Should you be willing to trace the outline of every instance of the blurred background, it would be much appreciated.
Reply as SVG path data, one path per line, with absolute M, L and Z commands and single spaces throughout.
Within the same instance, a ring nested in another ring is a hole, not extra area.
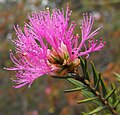
M 12 26 L 18 24 L 22 28 L 26 20 L 27 22 L 27 14 L 31 14 L 33 12 L 38 12 L 45 9 L 46 7 L 50 7 L 50 9 L 56 8 L 62 8 L 66 9 L 66 4 L 69 3 L 72 13 L 71 20 L 74 20 L 78 26 L 76 28 L 75 33 L 79 33 L 81 35 L 79 27 L 81 23 L 82 17 L 83 12 L 91 12 L 96 18 L 94 28 L 102 25 L 104 28 L 100 30 L 100 34 L 95 37 L 97 38 L 102 37 L 105 42 L 107 43 L 103 50 L 99 52 L 91 54 L 89 60 L 93 60 L 96 66 L 98 71 L 102 72 L 102 75 L 108 85 L 110 80 L 115 81 L 114 77 L 113 72 L 116 72 L 120 74 L 120 0 L 0 0 L 0 115 L 78 115 L 82 111 L 87 109 L 89 105 L 86 106 L 85 104 L 79 105 L 76 104 L 76 101 L 82 98 L 82 94 L 77 92 L 68 94 L 63 94 L 63 90 L 73 87 L 67 81 L 56 79 L 44 76 L 38 79 L 32 84 L 31 88 L 25 87 L 18 89 L 12 89 L 13 82 L 9 79 L 15 77 L 15 72 L 3 70 L 4 67 L 9 67 L 14 66 L 9 57 L 9 50 L 12 49 L 14 53 L 15 47 L 11 41 L 11 40 L 16 38 L 15 32 Z

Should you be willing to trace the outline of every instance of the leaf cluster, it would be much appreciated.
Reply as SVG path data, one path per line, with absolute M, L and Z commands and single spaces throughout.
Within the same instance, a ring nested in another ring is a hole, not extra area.
M 93 63 L 94 62 L 91 62 L 92 74 L 93 78 L 90 76 L 87 65 L 87 61 L 80 58 L 82 71 L 82 76 L 78 74 L 72 74 L 72 77 L 65 78 L 68 80 L 66 81 L 68 81 L 74 85 L 74 88 L 68 90 L 64 90 L 65 93 L 77 91 L 81 91 L 85 97 L 85 99 L 77 102 L 79 104 L 84 103 L 91 102 L 96 104 L 96 108 L 88 113 L 85 114 L 90 115 L 91 115 L 99 112 L 103 110 L 107 114 L 111 114 L 118 115 L 118 107 L 120 100 L 118 96 L 119 93 L 118 92 L 116 88 L 115 84 L 111 84 L 111 88 L 105 85 L 105 83 L 102 77 L 101 78 L 101 73 L 97 72 L 97 71 Z M 117 77 L 120 78 L 120 77 L 117 73 Z

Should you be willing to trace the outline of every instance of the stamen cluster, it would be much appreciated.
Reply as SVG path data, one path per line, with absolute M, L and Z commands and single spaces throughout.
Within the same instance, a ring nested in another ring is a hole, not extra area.
M 8 70 L 13 70 L 17 71 L 17 75 L 16 73 L 17 78 L 16 80 L 12 80 L 18 85 L 12 87 L 19 88 L 23 86 L 28 85 L 30 86 L 34 80 L 41 76 L 45 74 L 52 76 L 61 76 L 65 75 L 70 72 L 74 72 L 74 68 L 75 70 L 80 64 L 78 57 L 83 56 L 87 57 L 88 58 L 90 53 L 93 52 L 101 50 L 105 44 L 105 43 L 102 42 L 102 39 L 100 39 L 100 43 L 92 37 L 99 33 L 97 32 L 102 28 L 100 27 L 98 28 L 92 32 L 91 32 L 93 24 L 95 19 L 92 15 L 93 14 L 84 14 L 81 29 L 81 41 L 79 44 L 79 35 L 74 35 L 73 31 L 76 25 L 75 22 L 71 22 L 70 26 L 69 27 L 69 23 L 71 12 L 68 6 L 67 5 L 66 12 L 64 12 L 63 8 L 61 11 L 58 9 L 53 9 L 51 14 L 49 8 L 46 9 L 46 11 L 42 11 L 38 13 L 32 13 L 32 16 L 28 15 L 29 22 L 25 24 L 24 28 L 24 32 L 17 26 L 14 27 L 15 31 L 16 31 L 17 39 L 13 40 L 14 43 L 16 47 L 16 58 L 13 54 L 11 50 L 10 53 L 10 57 L 13 62 L 14 62 L 15 66 L 16 67 L 10 68 L 5 68 Z M 88 41 L 87 43 L 86 45 L 86 41 Z

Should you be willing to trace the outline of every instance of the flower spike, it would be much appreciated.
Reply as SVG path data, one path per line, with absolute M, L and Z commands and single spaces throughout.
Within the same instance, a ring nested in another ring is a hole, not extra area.
M 82 39 L 80 43 L 78 42 L 79 40 L 79 36 L 78 34 L 74 35 L 74 30 L 76 26 L 75 22 L 73 20 L 70 25 L 69 23 L 71 14 L 71 12 L 68 5 L 67 5 L 66 12 L 64 12 L 63 8 L 61 12 L 59 9 L 53 9 L 50 14 L 50 9 L 48 8 L 47 7 L 45 11 L 41 11 L 38 13 L 32 13 L 32 16 L 28 15 L 29 22 L 24 24 L 24 29 L 23 31 L 17 26 L 14 27 L 17 37 L 17 39 L 13 40 L 14 45 L 15 43 L 16 49 L 16 55 L 15 57 L 11 50 L 10 53 L 10 57 L 13 62 L 16 66 L 12 68 L 6 68 L 4 69 L 17 71 L 17 75 L 16 73 L 17 79 L 13 80 L 16 84 L 13 88 L 18 88 L 22 87 L 26 85 L 30 86 L 33 82 L 36 79 L 45 74 L 49 75 L 50 76 L 62 76 L 66 75 L 70 72 L 74 72 L 76 68 L 80 65 L 80 61 L 78 57 L 82 56 L 84 55 L 88 57 L 91 52 L 98 51 L 102 49 L 105 44 L 106 43 L 102 43 L 102 39 L 101 38 L 99 45 L 97 40 L 96 42 L 93 38 L 98 32 L 101 28 L 101 27 L 98 28 L 92 32 L 91 32 L 94 21 L 95 20 L 92 14 L 87 14 L 87 13 L 83 15 L 83 20 L 81 29 L 82 33 Z M 88 45 L 87 46 L 86 41 L 88 41 Z

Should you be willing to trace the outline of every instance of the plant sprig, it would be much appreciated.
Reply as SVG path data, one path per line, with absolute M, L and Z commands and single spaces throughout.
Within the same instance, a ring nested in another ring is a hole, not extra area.
M 83 75 L 82 76 L 78 74 L 73 74 L 71 78 L 66 78 L 67 80 L 68 81 L 74 85 L 75 87 L 75 88 L 63 91 L 65 92 L 65 93 L 77 91 L 81 91 L 86 98 L 86 99 L 78 101 L 77 103 L 79 104 L 89 102 L 93 102 L 97 104 L 97 108 L 96 108 L 88 113 L 87 114 L 89 115 L 99 112 L 103 110 L 109 111 L 109 113 L 116 115 L 118 115 L 117 106 L 119 105 L 120 99 L 119 100 L 118 96 L 116 92 L 116 88 L 113 84 L 111 89 L 107 88 L 103 79 L 101 76 L 101 73 L 97 72 L 97 71 L 93 63 L 94 62 L 91 62 L 91 66 L 93 75 L 93 81 L 89 74 L 87 67 L 87 61 L 82 59 L 83 58 L 80 58 Z M 93 82 L 93 83 L 91 82 L 92 80 Z

